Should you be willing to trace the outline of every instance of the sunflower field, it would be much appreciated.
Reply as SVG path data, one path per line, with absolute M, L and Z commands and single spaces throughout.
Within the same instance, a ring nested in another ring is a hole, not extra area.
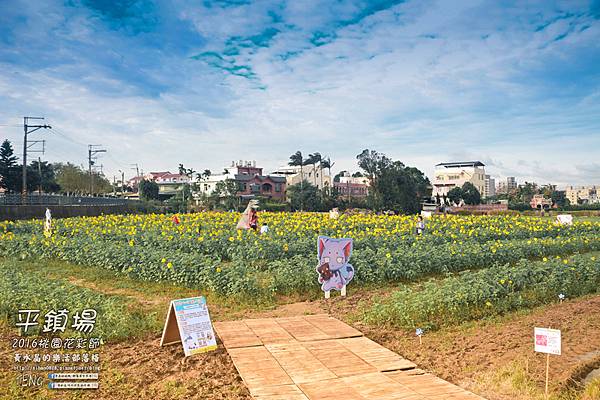
M 180 215 L 177 225 L 169 215 L 112 215 L 54 220 L 52 236 L 43 236 L 43 222 L 39 220 L 0 223 L 0 254 L 11 259 L 45 259 L 60 260 L 80 265 L 102 267 L 142 280 L 168 282 L 213 292 L 217 295 L 236 297 L 271 298 L 278 294 L 310 294 L 317 296 L 319 292 L 315 272 L 317 235 L 354 238 L 354 248 L 350 262 L 356 269 L 355 285 L 403 284 L 465 271 L 490 270 L 519 262 L 600 250 L 600 221 L 578 221 L 570 226 L 562 226 L 549 219 L 519 216 L 435 216 L 427 222 L 424 236 L 415 235 L 416 216 L 344 215 L 335 220 L 321 213 L 260 213 L 260 223 L 267 223 L 270 231 L 264 235 L 235 229 L 239 213 L 206 212 Z

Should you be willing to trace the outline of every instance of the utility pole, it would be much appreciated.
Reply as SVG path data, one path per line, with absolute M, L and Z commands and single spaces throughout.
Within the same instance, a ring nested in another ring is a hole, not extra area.
M 124 197 L 124 172 L 121 170 L 118 171 L 121 173 L 121 197 Z
M 129 164 L 133 167 L 130 169 L 135 169 L 136 171 L 136 176 L 134 180 L 134 185 L 137 181 L 138 188 L 137 186 L 137 193 L 139 193 L 139 175 L 140 177 L 139 167 L 137 163 L 133 164 Z
M 42 186 L 42 179 L 41 162 L 41 157 L 38 157 L 38 164 L 39 182 L 38 191 L 38 195 L 41 196 Z
M 23 202 L 26 202 L 27 194 L 27 157 L 28 149 L 33 145 L 43 141 L 28 141 L 28 135 L 40 129 L 51 129 L 51 125 L 30 125 L 28 120 L 43 120 L 45 117 L 24 117 L 24 125 L 23 123 L 24 131 L 23 154 L 22 181 L 22 190 Z
M 99 153 L 105 153 L 107 149 L 100 149 L 101 145 L 94 145 L 90 144 L 89 146 L 88 144 L 88 164 L 90 179 L 90 195 L 93 195 L 93 190 L 94 186 L 93 179 L 93 174 L 92 167 L 97 157 L 94 156 Z
M 137 163 L 133 164 L 129 164 L 133 167 L 130 169 L 135 169 L 136 171 L 136 177 L 139 177 L 140 176 L 139 167 Z

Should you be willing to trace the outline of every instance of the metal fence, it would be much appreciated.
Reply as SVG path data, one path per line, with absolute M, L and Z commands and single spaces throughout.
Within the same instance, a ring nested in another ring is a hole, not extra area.
M 0 194 L 0 205 L 95 205 L 102 206 L 135 204 L 139 201 L 135 200 L 131 200 L 118 198 L 104 197 L 68 196 L 60 195 L 42 195 L 30 194 L 24 197 L 20 194 Z

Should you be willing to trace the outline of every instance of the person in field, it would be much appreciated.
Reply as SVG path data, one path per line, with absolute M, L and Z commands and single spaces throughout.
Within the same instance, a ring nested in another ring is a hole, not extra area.
M 258 213 L 256 209 L 251 209 L 250 214 L 250 228 L 254 230 L 255 231 L 257 231 L 258 227 Z
M 260 233 L 263 234 L 264 234 L 268 233 L 269 229 L 268 225 L 266 224 L 268 223 L 263 223 L 262 227 L 261 225 Z
M 420 214 L 417 219 L 416 230 L 416 234 L 420 236 L 421 235 L 423 235 L 425 228 L 425 224 L 422 216 Z
M 247 206 L 239 220 L 236 228 L 246 230 L 251 229 L 258 230 L 258 217 L 257 212 L 258 204 L 258 200 L 250 200 Z

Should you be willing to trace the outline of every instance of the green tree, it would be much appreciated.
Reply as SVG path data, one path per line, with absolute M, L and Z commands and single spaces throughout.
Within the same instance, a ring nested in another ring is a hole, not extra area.
M 56 176 L 55 165 L 44 161 L 40 162 L 36 160 L 29 165 L 27 174 L 28 176 L 28 191 L 36 191 L 41 187 L 42 191 L 48 193 L 55 193 L 60 191 L 60 187 L 56 180 Z M 41 176 L 39 175 L 41 170 Z
M 469 205 L 477 205 L 481 203 L 481 194 L 474 185 L 470 182 L 465 182 L 462 187 L 462 198 L 465 203 Z
M 456 205 L 460 203 L 460 202 L 463 198 L 464 193 L 461 187 L 455 187 L 448 191 L 447 196 L 448 199 L 451 203 Z
M 228 210 L 234 209 L 235 211 L 239 207 L 238 189 L 238 185 L 236 181 L 232 179 L 226 179 L 216 183 L 214 192 L 210 196 L 210 201 L 213 208 L 222 208 Z
M 297 152 L 291 155 L 289 160 L 288 165 L 293 166 L 299 166 L 300 168 L 300 176 L 301 180 L 300 182 L 300 186 L 302 186 L 304 181 L 303 168 L 305 161 L 304 159 L 301 151 L 297 151 Z
M 321 161 L 321 168 L 327 168 L 329 176 L 331 176 L 331 169 L 335 163 L 332 163 L 329 157 L 325 158 L 324 157 Z
M 294 210 L 319 211 L 323 210 L 323 203 L 322 194 L 316 186 L 305 180 L 303 183 L 292 185 L 287 188 L 287 195 L 290 201 L 291 207 Z
M 357 155 L 358 165 L 363 171 L 365 171 L 372 184 L 373 184 L 377 177 L 377 175 L 381 173 L 382 169 L 386 168 L 392 162 L 386 156 L 374 150 L 364 149 L 361 154 Z
M 9 192 L 18 192 L 20 185 L 20 178 L 19 167 L 17 163 L 18 158 L 14 154 L 13 148 L 9 140 L 5 140 L 0 147 L 0 187 L 3 188 Z
M 516 202 L 524 203 L 529 204 L 535 194 L 538 194 L 540 191 L 536 183 L 526 182 L 519 186 L 516 191 Z
M 424 173 L 416 168 L 406 166 L 400 161 L 393 161 L 384 155 L 373 150 L 364 149 L 361 154 L 357 155 L 358 165 L 366 174 L 370 182 L 369 194 L 367 198 L 367 205 L 376 210 L 392 210 L 405 213 L 417 213 L 420 209 L 421 201 L 430 195 L 430 184 Z
M 57 185 L 58 184 L 60 187 L 60 191 L 68 195 L 79 195 L 90 194 L 90 177 L 89 173 L 79 166 L 69 163 L 65 164 L 59 163 L 52 166 L 55 171 Z M 93 172 L 94 186 L 94 194 L 100 194 L 112 192 L 113 188 L 110 182 L 101 174 L 97 172 Z
M 62 193 L 69 195 L 81 195 L 89 192 L 89 176 L 82 168 L 70 163 L 64 164 L 60 163 L 55 165 L 56 173 L 56 180 L 60 187 Z
M 109 180 L 102 174 L 98 172 L 93 171 L 92 174 L 93 174 L 94 190 L 93 195 L 112 193 L 113 191 L 113 187 Z M 88 181 L 89 186 L 89 174 L 86 174 L 86 178 Z M 85 192 L 89 193 L 89 188 L 87 188 Z
M 566 193 L 567 192 L 563 191 L 554 190 L 551 194 L 552 203 L 557 205 L 557 207 L 565 207 L 570 205 L 570 201 L 566 197 Z
M 340 177 L 344 176 L 345 172 L 346 173 L 348 172 L 345 170 L 343 170 L 334 176 L 333 181 L 336 182 L 340 182 Z
M 160 196 L 159 195 L 159 187 L 157 183 L 151 180 L 142 179 L 139 183 L 139 194 L 141 199 L 146 200 L 158 200 Z

